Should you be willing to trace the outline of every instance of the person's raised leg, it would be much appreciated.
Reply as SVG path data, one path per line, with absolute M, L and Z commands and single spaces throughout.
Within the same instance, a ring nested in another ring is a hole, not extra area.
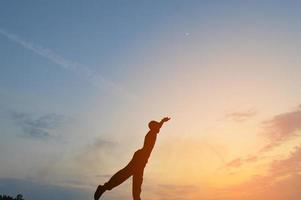
M 94 199 L 97 200 L 101 197 L 101 196 L 106 190 L 110 190 L 119 185 L 129 178 L 129 177 L 133 175 L 133 170 L 130 162 L 127 166 L 119 171 L 110 178 L 110 180 L 103 185 L 99 185 L 94 195 Z
M 141 188 L 143 180 L 143 176 L 144 168 L 138 170 L 133 173 L 132 192 L 133 200 L 141 200 L 140 196 L 141 192 Z

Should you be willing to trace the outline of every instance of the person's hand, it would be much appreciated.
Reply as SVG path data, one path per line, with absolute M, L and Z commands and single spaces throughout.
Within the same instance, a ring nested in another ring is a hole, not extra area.
M 161 122 L 163 122 L 163 123 L 168 121 L 172 118 L 166 117 L 162 119 Z

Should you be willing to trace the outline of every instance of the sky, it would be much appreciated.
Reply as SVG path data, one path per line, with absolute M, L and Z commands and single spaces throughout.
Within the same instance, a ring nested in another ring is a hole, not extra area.
M 157 1 L 66 1 L 31 1 L 1 0 L 0 5 L 0 189 L 0 193 L 14 196 L 20 192 L 28 200 L 49 199 L 92 199 L 96 186 L 105 182 L 116 172 L 127 164 L 136 150 L 142 146 L 144 137 L 148 130 L 147 123 L 169 115 L 172 119 L 162 128 L 144 174 L 142 199 L 149 200 L 201 200 L 298 200 L 301 194 L 301 86 L 301 42 L 300 1 L 179 1 L 175 0 Z M 103 200 L 131 199 L 131 179 L 119 187 L 104 194 Z

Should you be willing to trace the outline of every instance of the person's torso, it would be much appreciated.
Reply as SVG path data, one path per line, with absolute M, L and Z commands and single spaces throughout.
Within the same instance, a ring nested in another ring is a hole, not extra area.
M 135 152 L 134 157 L 135 161 L 141 164 L 142 165 L 146 165 L 146 163 L 147 163 L 152 151 L 156 141 L 156 136 L 158 135 L 151 132 L 149 132 L 145 137 L 144 143 L 143 147 Z

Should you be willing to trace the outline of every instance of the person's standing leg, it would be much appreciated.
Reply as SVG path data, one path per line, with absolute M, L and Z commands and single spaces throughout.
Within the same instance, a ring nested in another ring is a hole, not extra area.
M 137 171 L 134 172 L 133 177 L 132 188 L 132 192 L 133 200 L 141 200 L 140 196 L 141 192 L 141 187 L 143 180 L 144 167 L 141 167 L 143 168 L 137 170 Z

